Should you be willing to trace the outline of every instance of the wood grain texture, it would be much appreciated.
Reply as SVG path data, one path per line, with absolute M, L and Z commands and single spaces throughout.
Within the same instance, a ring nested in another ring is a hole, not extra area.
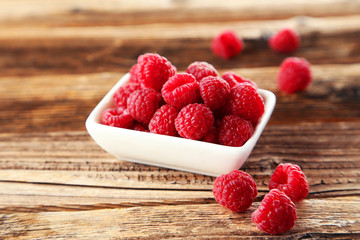
M 143 0 L 135 2 L 123 0 L 107 0 L 106 2 L 99 0 L 64 0 L 60 2 L 41 0 L 32 0 L 30 4 L 28 0 L 17 0 L 10 3 L 5 1 L 0 2 L 0 18 L 11 23 L 35 25 L 96 25 L 133 24 L 139 23 L 168 22 L 190 22 L 202 21 L 207 22 L 237 20 L 260 19 L 271 19 L 288 18 L 295 15 L 320 16 L 333 16 L 357 14 L 360 6 L 360 1 L 356 0 L 349 1 L 345 0 L 337 0 L 315 1 L 300 0 L 294 1 L 290 4 L 285 0 L 275 0 L 271 2 L 264 0 L 260 0 L 255 4 L 249 0 L 238 1 L 234 0 L 226 1 L 226 4 L 215 0 L 195 0 L 191 1 L 181 0 L 172 1 L 168 0 L 149 1 Z
M 1 215 L 0 233 L 4 239 L 20 238 L 25 239 L 71 238 L 80 239 L 200 239 L 216 238 L 221 239 L 245 239 L 251 236 L 260 239 L 269 239 L 268 235 L 260 232 L 250 220 L 252 211 L 260 204 L 255 202 L 252 207 L 243 213 L 232 213 L 217 204 L 195 205 L 170 205 L 147 207 L 139 207 L 72 212 L 25 213 L 7 214 Z M 281 236 L 284 238 L 328 238 L 335 237 L 356 238 L 360 236 L 359 222 L 360 200 L 356 197 L 346 197 L 344 198 L 316 199 L 305 200 L 296 206 L 298 218 L 294 228 Z M 332 209 L 331 213 L 327 209 Z
M 59 1 L 37 0 L 0 1 L 0 239 L 256 239 L 360 239 L 360 1 L 356 0 L 287 1 L 283 0 L 236 1 L 194 0 L 127 1 L 123 0 L 67 0 Z M 87 116 L 109 89 L 129 70 L 139 55 L 148 52 L 156 52 L 168 58 L 181 73 L 193 61 L 207 61 L 214 65 L 220 73 L 231 70 L 255 81 L 259 87 L 273 91 L 277 98 L 275 111 L 252 153 L 242 169 L 250 174 L 258 185 L 258 195 L 250 209 L 240 214 L 231 213 L 216 202 L 212 193 L 213 177 L 123 161 L 103 151 L 87 134 L 84 124 Z M 251 215 L 267 192 L 269 178 L 279 163 L 294 163 L 301 167 L 310 183 L 310 193 L 306 199 L 296 204 L 298 218 L 294 228 L 279 236 L 270 236 L 258 230 L 251 221 Z M 289 95 L 279 92 L 276 83 L 279 63 L 288 56 L 271 51 L 267 44 L 268 37 L 277 30 L 287 26 L 298 31 L 302 40 L 300 48 L 290 56 L 305 57 L 311 64 L 313 82 L 305 92 Z M 214 56 L 209 48 L 212 38 L 224 28 L 232 28 L 245 40 L 245 50 L 233 60 L 225 61 Z
M 275 31 L 286 26 L 296 29 L 300 32 L 302 40 L 301 48 L 293 55 L 306 58 L 313 64 L 321 64 L 336 63 L 343 64 L 360 62 L 359 45 L 360 33 L 358 27 L 360 23 L 360 15 L 322 18 L 299 17 L 283 20 L 254 21 L 217 23 L 212 24 L 202 23 L 145 24 L 133 26 L 75 27 L 4 27 L 0 29 L 0 76 L 13 75 L 17 76 L 72 73 L 89 73 L 109 71 L 113 72 L 126 71 L 134 64 L 139 55 L 148 52 L 156 52 L 168 58 L 181 72 L 193 61 L 201 60 L 211 62 L 217 69 L 227 68 L 250 67 L 278 66 L 287 55 L 278 54 L 269 49 L 266 38 Z M 246 47 L 242 54 L 229 61 L 225 61 L 213 55 L 210 48 L 212 38 L 224 28 L 232 28 L 244 39 Z
M 116 159 L 99 148 L 85 132 L 54 132 L 52 133 L 0 134 L 0 146 L 2 150 L 0 154 L 0 187 L 3 198 L 0 202 L 0 211 L 41 211 L 58 206 L 61 210 L 70 204 L 74 210 L 77 203 L 79 209 L 90 208 L 91 202 L 98 209 L 102 205 L 106 208 L 120 207 L 127 204 L 131 206 L 138 204 L 162 204 L 168 200 L 174 201 L 206 203 L 213 201 L 211 192 L 214 178 L 201 175 L 121 161 Z M 360 143 L 360 125 L 356 123 L 310 123 L 298 125 L 272 125 L 267 127 L 250 157 L 242 169 L 253 176 L 258 186 L 260 199 L 268 190 L 268 182 L 271 174 L 279 163 L 288 162 L 301 166 L 311 185 L 309 198 L 322 198 L 326 197 L 356 195 L 360 194 L 360 163 L 360 151 L 358 147 Z M 144 191 L 149 191 L 144 196 Z
M 99 73 L 83 75 L 55 75 L 31 77 L 4 77 L 0 78 L 3 88 L 0 88 L 0 132 L 62 131 L 67 130 L 85 130 L 84 122 L 91 111 L 111 87 L 122 77 L 124 73 Z M 259 87 L 275 92 L 277 96 L 277 103 L 272 117 L 269 124 L 289 124 L 309 122 L 335 122 L 339 121 L 348 122 L 356 122 L 360 120 L 360 64 L 337 65 L 332 64 L 328 65 L 313 65 L 312 70 L 314 79 L 312 84 L 306 92 L 293 95 L 286 95 L 279 92 L 276 85 L 276 78 L 279 67 L 247 68 L 230 69 L 242 75 L 255 81 Z M 229 69 L 219 69 L 220 73 Z

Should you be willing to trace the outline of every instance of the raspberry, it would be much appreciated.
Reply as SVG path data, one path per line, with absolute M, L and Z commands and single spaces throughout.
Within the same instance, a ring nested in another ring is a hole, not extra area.
M 175 128 L 175 118 L 177 117 L 178 111 L 173 107 L 169 105 L 164 105 L 156 111 L 151 120 L 149 124 L 149 128 L 150 132 L 164 135 L 175 136 L 177 135 L 177 132 Z
M 164 85 L 161 91 L 163 97 L 166 103 L 178 109 L 180 109 L 185 106 L 189 104 L 197 102 L 200 100 L 199 85 L 194 76 L 190 74 L 186 73 L 179 73 L 171 77 Z
M 204 137 L 202 140 L 202 141 L 210 143 L 214 143 L 217 144 L 218 142 L 218 131 L 216 127 L 214 126 L 212 126 L 212 127 L 209 131 Z
M 182 137 L 195 140 L 199 140 L 203 138 L 211 128 L 214 122 L 214 118 L 213 114 L 210 109 L 203 104 L 193 103 L 195 104 L 190 104 L 182 108 L 175 120 L 175 126 L 178 132 Z
M 228 106 L 229 110 L 232 115 L 236 115 L 248 120 L 255 126 L 260 118 L 264 112 L 264 103 L 262 97 L 260 96 L 255 88 L 248 84 L 238 84 L 231 89 L 230 98 L 229 96 Z
M 139 122 L 135 122 L 133 128 L 133 130 L 145 132 L 149 132 L 149 130 L 140 123 Z
M 209 76 L 204 78 L 200 81 L 200 94 L 206 106 L 207 106 L 213 111 L 220 108 L 221 107 L 227 102 L 228 97 L 230 93 L 230 87 L 228 83 L 220 77 Z
M 288 163 L 278 165 L 271 177 L 269 184 L 269 189 L 278 189 L 284 192 L 292 201 L 296 202 L 306 198 L 309 192 L 309 184 L 304 174 L 301 170 L 299 166 Z
M 230 210 L 234 212 L 240 212 L 244 211 L 250 207 L 254 200 L 257 195 L 257 187 L 255 182 L 249 174 L 239 170 L 234 170 L 229 173 L 222 175 L 216 178 L 214 184 L 213 193 L 217 202 Z
M 291 53 L 298 49 L 300 42 L 300 38 L 298 34 L 294 31 L 286 28 L 281 30 L 274 35 L 269 39 L 269 47 L 275 51 L 283 53 Z
M 297 217 L 296 212 L 295 205 L 287 195 L 277 189 L 273 189 L 265 196 L 260 205 L 259 208 L 252 213 L 252 220 L 256 225 L 259 229 L 269 234 L 280 234 L 285 232 L 291 229 L 294 225 Z
M 115 93 L 113 97 L 114 102 L 115 106 L 120 107 L 127 107 L 127 100 L 131 93 L 139 89 L 141 89 L 141 84 L 137 83 L 129 83 L 131 84 L 121 86 Z
M 155 112 L 159 107 L 159 103 L 161 99 L 161 95 L 159 93 L 152 89 L 148 88 L 143 88 L 145 89 L 141 89 L 137 90 L 130 94 L 130 95 L 127 102 L 128 110 L 132 117 L 136 120 L 142 123 L 147 124 L 151 121 L 150 120 Z
M 131 128 L 133 124 L 133 118 L 128 112 L 125 108 L 112 108 L 105 110 L 102 115 L 102 124 L 103 124 L 116 127 L 125 128 Z
M 229 59 L 237 55 L 242 51 L 243 47 L 243 43 L 242 39 L 237 36 L 236 35 L 234 31 L 230 30 L 225 30 L 215 37 L 212 42 L 212 50 L 214 54 L 220 57 L 225 59 Z
M 219 135 L 219 143 L 223 145 L 230 146 L 239 147 L 243 145 L 252 135 L 254 131 L 252 124 L 248 121 L 240 117 L 233 115 L 228 115 L 223 118 L 220 126 Z
M 187 73 L 191 74 L 195 77 L 197 81 L 199 81 L 205 77 L 210 76 L 218 76 L 218 74 L 215 68 L 210 64 L 206 62 L 200 62 L 196 61 L 189 65 L 187 69 Z
M 243 83 L 247 83 L 251 85 L 255 88 L 257 88 L 257 87 L 256 83 L 249 79 L 247 79 L 231 71 L 228 71 L 223 73 L 222 78 L 230 85 L 230 89 L 231 88 L 238 84 Z
M 155 89 L 156 91 L 160 91 L 163 85 L 169 78 L 175 74 L 176 68 L 166 58 L 156 54 L 147 53 L 138 57 L 138 72 L 137 76 L 139 80 L 143 85 L 144 87 L 151 88 Z
M 134 64 L 131 68 L 129 73 L 130 73 L 129 83 L 139 83 L 139 80 L 137 74 L 138 76 L 139 69 L 138 64 Z
M 310 65 L 304 58 L 289 57 L 282 62 L 280 66 L 280 70 L 278 74 L 278 87 L 284 92 L 288 94 L 294 93 L 300 91 L 305 90 L 312 80 L 312 77 L 310 69 Z

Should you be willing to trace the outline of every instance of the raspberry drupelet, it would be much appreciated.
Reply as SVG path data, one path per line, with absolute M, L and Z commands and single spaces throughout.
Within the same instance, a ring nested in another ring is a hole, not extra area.
M 213 111 L 218 109 L 225 105 L 229 96 L 230 92 L 230 87 L 228 83 L 220 77 L 209 76 L 204 78 L 200 81 L 200 94 L 206 106 L 207 106 Z
M 280 68 L 278 75 L 278 79 L 277 83 L 280 90 L 288 94 L 290 94 L 301 91 L 305 90 L 312 81 L 312 76 L 309 63 L 305 58 L 288 57 L 281 63 Z
M 126 108 L 120 107 L 118 108 L 111 108 L 104 111 L 102 115 L 102 119 L 101 122 L 106 125 L 111 126 L 123 128 L 131 128 L 133 124 L 133 117 L 127 112 Z
M 198 61 L 194 62 L 187 67 L 187 73 L 191 74 L 195 77 L 197 81 L 201 81 L 204 77 L 211 76 L 218 76 L 218 73 L 214 67 L 210 64 L 206 62 L 203 62 Z
M 210 130 L 214 123 L 214 118 L 213 114 L 210 109 L 203 104 L 196 103 L 190 104 L 182 108 L 175 120 L 175 126 L 179 134 L 184 138 L 195 140 L 199 140 L 203 138 Z
M 171 77 L 164 85 L 161 91 L 163 97 L 166 103 L 178 109 L 180 109 L 188 104 L 195 103 L 200 101 L 200 97 L 199 84 L 193 75 L 186 73 L 178 73 Z
M 213 39 L 212 44 L 212 50 L 214 54 L 224 59 L 228 59 L 232 58 L 241 53 L 244 44 L 243 43 L 242 39 L 236 35 L 236 33 L 232 30 L 225 30 L 219 34 Z
M 272 175 L 269 184 L 269 189 L 278 189 L 284 192 L 288 196 L 289 196 L 292 201 L 297 202 L 303 199 L 308 195 L 309 191 L 309 184 L 304 174 L 298 165 L 294 165 L 289 163 L 279 164 Z
M 247 210 L 252 204 L 254 200 L 257 195 L 257 187 L 255 182 L 249 174 L 239 170 L 234 170 L 229 173 L 222 175 L 216 178 L 213 189 L 213 193 L 217 202 L 227 208 L 233 212 L 241 212 Z
M 243 146 L 249 138 L 253 135 L 254 129 L 251 123 L 251 122 L 248 121 L 240 117 L 233 115 L 227 115 L 222 119 L 219 132 L 219 141 L 222 145 L 238 147 Z
M 165 105 L 164 105 L 156 111 L 151 120 L 149 124 L 149 129 L 151 133 L 155 133 L 165 135 L 173 136 L 177 136 L 178 135 L 175 127 L 175 117 L 176 119 L 178 113 L 177 109 L 167 104 Z
M 137 72 L 138 70 L 137 77 L 139 82 L 143 84 L 144 87 L 148 88 L 152 88 L 157 91 L 160 91 L 164 83 L 172 76 L 176 74 L 176 69 L 165 57 L 155 54 L 147 53 L 138 57 L 138 67 Z
M 280 30 L 269 39 L 269 45 L 272 50 L 282 53 L 291 53 L 297 50 L 300 44 L 300 37 L 297 32 L 293 30 L 288 28 L 283 28 L 285 29 Z
M 238 84 L 232 88 L 230 94 L 228 104 L 228 108 L 231 115 L 235 115 L 243 118 L 251 122 L 254 127 L 264 112 L 265 107 L 264 102 L 262 98 L 255 88 L 249 84 Z
M 291 229 L 294 225 L 297 218 L 296 210 L 295 205 L 288 196 L 281 191 L 277 189 L 273 189 L 265 196 L 260 205 L 259 208 L 252 213 L 252 220 L 260 230 L 273 235 L 277 234 L 281 234 Z
M 153 115 L 159 107 L 159 104 L 161 100 L 161 95 L 153 89 L 149 88 L 144 88 L 135 91 L 129 95 L 127 103 L 128 109 L 128 110 L 132 117 L 139 122 L 143 123 L 144 124 L 148 124 L 150 121 Z

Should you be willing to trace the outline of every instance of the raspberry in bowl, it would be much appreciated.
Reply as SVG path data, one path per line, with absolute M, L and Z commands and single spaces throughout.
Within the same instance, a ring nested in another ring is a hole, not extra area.
M 195 98 L 185 106 L 171 105 L 172 101 L 167 101 L 158 97 L 163 92 L 157 83 L 155 91 L 141 90 L 127 91 L 127 99 L 128 109 L 120 109 L 123 111 L 113 111 L 115 115 L 122 112 L 133 114 L 135 117 L 130 127 L 130 122 L 124 127 L 108 126 L 103 120 L 103 115 L 107 110 L 116 108 L 116 100 L 114 103 L 114 94 L 116 98 L 120 88 L 124 88 L 130 84 L 140 84 L 130 81 L 132 75 L 128 73 L 122 77 L 104 97 L 93 110 L 86 121 L 86 127 L 90 135 L 99 146 L 117 158 L 121 160 L 145 164 L 213 176 L 218 176 L 240 168 L 247 159 L 271 116 L 276 100 L 275 96 L 272 92 L 257 88 L 257 93 L 262 97 L 264 105 L 264 112 L 256 123 L 246 120 L 239 120 L 236 116 L 235 126 L 242 126 L 241 131 L 249 130 L 247 138 L 240 141 L 230 141 L 238 145 L 222 145 L 228 141 L 229 137 L 223 138 L 229 134 L 224 124 L 218 119 L 218 115 L 228 114 L 226 108 L 222 111 L 211 109 L 214 107 L 208 107 L 202 99 Z M 178 91 L 187 88 L 198 91 L 200 97 L 200 90 L 192 85 L 197 81 L 187 81 L 191 83 L 182 83 L 173 91 Z M 170 79 L 187 76 L 182 73 L 173 73 L 174 67 L 161 58 L 163 65 L 169 67 L 171 74 Z M 186 122 L 193 123 L 193 119 L 186 119 L 192 116 L 197 119 L 195 126 L 186 126 Z M 216 128 L 222 129 L 221 138 L 228 140 L 219 142 L 218 137 L 219 133 Z M 147 103 L 137 106 L 132 100 Z M 147 118 L 135 115 L 143 111 Z M 153 115 L 153 119 L 149 119 L 147 108 Z M 152 84 L 147 82 L 145 89 Z M 231 114 L 238 114 L 233 110 Z M 120 115 L 113 118 L 124 117 Z

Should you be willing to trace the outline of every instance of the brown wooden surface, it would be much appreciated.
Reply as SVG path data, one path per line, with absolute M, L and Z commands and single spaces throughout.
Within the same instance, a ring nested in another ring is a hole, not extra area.
M 336 0 L 312 1 L 298 0 L 291 4 L 286 0 L 267 1 L 169 1 L 106 1 L 65 0 L 61 1 L 31 0 L 0 1 L 0 239 L 270 239 L 275 238 L 292 239 L 315 238 L 360 239 L 360 2 Z M 250 209 L 240 214 L 232 213 L 217 204 L 212 195 L 213 177 L 121 161 L 102 150 L 87 134 L 84 124 L 87 116 L 102 97 L 135 62 L 138 55 L 146 52 L 157 52 L 165 56 L 182 72 L 192 61 L 201 60 L 211 62 L 221 73 L 230 69 L 254 80 L 259 87 L 273 91 L 277 97 L 277 104 L 271 119 L 252 153 L 242 169 L 253 176 L 258 186 L 259 194 Z M 262 198 L 268 191 L 269 178 L 278 163 L 292 162 L 301 166 L 310 183 L 310 195 L 297 205 L 298 219 L 293 229 L 281 236 L 270 236 L 257 229 L 250 219 L 251 214 L 259 205 Z M 302 40 L 301 48 L 292 55 L 306 58 L 312 65 L 314 80 L 306 92 L 290 95 L 283 94 L 277 90 L 276 79 L 279 64 L 287 56 L 269 51 L 265 37 L 285 25 L 299 30 Z M 232 28 L 245 39 L 244 53 L 228 62 L 213 56 L 209 48 L 212 37 L 224 28 Z

